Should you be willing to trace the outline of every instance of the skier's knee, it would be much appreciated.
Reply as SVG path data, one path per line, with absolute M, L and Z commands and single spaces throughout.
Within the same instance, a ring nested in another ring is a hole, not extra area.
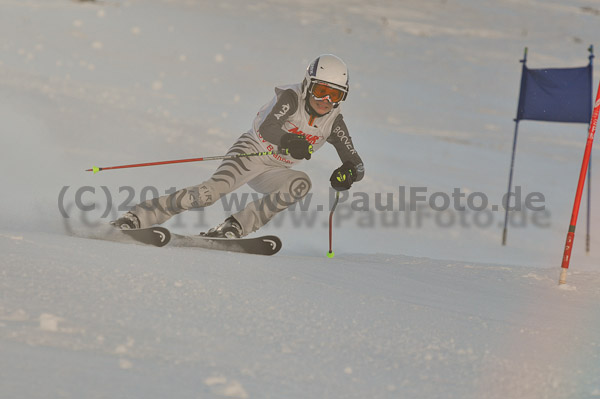
M 287 186 L 289 195 L 291 196 L 292 201 L 297 201 L 304 198 L 309 192 L 312 186 L 312 182 L 307 174 L 303 172 L 298 172 L 296 176 L 291 179 L 290 180 Z

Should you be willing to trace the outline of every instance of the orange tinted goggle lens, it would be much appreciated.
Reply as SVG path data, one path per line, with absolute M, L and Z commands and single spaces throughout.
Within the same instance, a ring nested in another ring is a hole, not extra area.
M 319 83 L 314 85 L 312 90 L 312 94 L 318 99 L 324 98 L 328 96 L 332 102 L 336 103 L 341 101 L 344 93 L 340 90 Z

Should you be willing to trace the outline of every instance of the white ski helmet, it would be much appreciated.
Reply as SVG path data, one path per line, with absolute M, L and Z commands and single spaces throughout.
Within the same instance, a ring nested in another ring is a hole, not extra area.
M 307 98 L 313 87 L 317 83 L 325 83 L 326 85 L 342 91 L 343 95 L 340 102 L 345 100 L 349 91 L 349 74 L 346 64 L 337 56 L 330 54 L 319 55 L 315 60 L 311 62 L 307 68 L 303 84 L 303 98 Z

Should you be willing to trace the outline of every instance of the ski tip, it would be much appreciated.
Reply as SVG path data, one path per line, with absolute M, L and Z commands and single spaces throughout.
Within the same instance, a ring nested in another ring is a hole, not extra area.
M 329 258 L 333 258 L 335 255 L 336 254 L 332 251 L 331 251 L 327 253 L 327 257 Z
M 267 244 L 267 245 L 268 250 L 262 254 L 265 255 L 273 255 L 277 253 L 281 249 L 282 245 L 282 243 L 278 236 L 268 235 L 270 236 L 264 236 L 257 238 L 260 239 L 263 243 Z

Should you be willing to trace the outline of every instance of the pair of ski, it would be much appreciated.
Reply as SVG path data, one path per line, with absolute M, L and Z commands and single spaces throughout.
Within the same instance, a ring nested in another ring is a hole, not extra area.
M 181 235 L 172 233 L 166 228 L 157 226 L 149 228 L 126 230 L 115 229 L 110 234 L 115 241 L 122 241 L 118 238 L 128 237 L 140 243 L 162 247 L 168 244 L 179 247 L 196 247 L 215 250 L 227 251 L 261 255 L 272 255 L 278 252 L 282 246 L 282 242 L 277 236 L 269 235 L 252 238 L 217 238 L 201 236 Z

